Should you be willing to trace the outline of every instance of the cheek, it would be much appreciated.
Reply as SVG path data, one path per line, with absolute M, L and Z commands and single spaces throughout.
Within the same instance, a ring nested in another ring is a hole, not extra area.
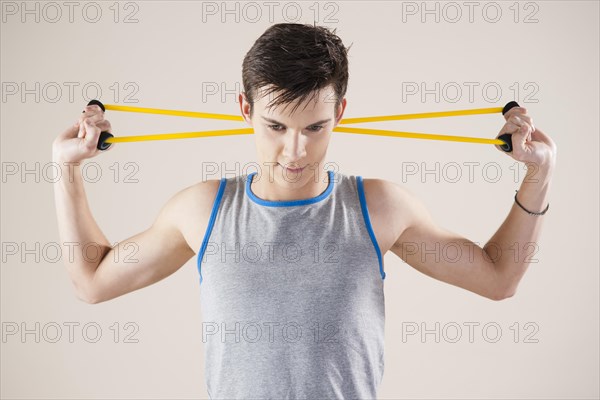
M 279 140 L 271 134 L 267 132 L 260 130 L 259 131 L 255 130 L 255 141 L 258 153 L 265 156 L 269 156 L 278 152 L 281 146 L 280 140 Z
M 330 139 L 330 135 L 328 134 L 322 134 L 310 141 L 309 144 L 312 148 L 316 149 L 320 149 L 326 147 L 327 147 L 328 144 Z
M 330 135 L 324 135 L 311 142 L 311 146 L 307 147 L 307 151 L 315 157 L 319 158 L 323 156 L 326 152 L 328 148 L 330 141 Z

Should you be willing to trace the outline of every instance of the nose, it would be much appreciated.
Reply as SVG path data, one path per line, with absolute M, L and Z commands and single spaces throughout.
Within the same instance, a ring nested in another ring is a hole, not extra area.
M 306 156 L 306 151 L 305 142 L 306 138 L 299 132 L 290 131 L 292 132 L 286 132 L 284 140 L 285 141 L 283 154 L 288 163 L 294 163 L 300 160 Z

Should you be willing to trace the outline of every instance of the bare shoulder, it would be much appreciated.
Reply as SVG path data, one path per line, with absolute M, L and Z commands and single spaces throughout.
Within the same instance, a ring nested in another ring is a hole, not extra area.
M 165 206 L 170 219 L 177 227 L 182 234 L 189 246 L 196 252 L 199 248 L 200 244 L 203 239 L 203 234 L 208 226 L 208 222 L 220 183 L 220 179 L 210 179 L 196 183 L 185 188 L 176 193 L 170 198 Z
M 384 254 L 393 247 L 396 241 L 400 236 L 413 222 L 417 218 L 418 210 L 418 200 L 412 192 L 403 186 L 391 181 L 377 178 L 363 179 L 364 191 L 372 226 L 382 254 Z
M 211 203 L 211 205 L 216 196 L 220 183 L 220 179 L 208 179 L 210 180 L 201 181 L 185 188 L 179 192 L 174 196 L 179 198 L 177 201 L 181 203 L 183 206 L 187 205 Z

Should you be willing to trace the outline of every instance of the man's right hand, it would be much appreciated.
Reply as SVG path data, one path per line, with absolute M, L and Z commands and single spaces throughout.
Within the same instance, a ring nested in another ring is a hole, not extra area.
M 97 149 L 98 140 L 101 132 L 104 131 L 111 133 L 111 126 L 109 121 L 104 119 L 104 113 L 98 105 L 88 105 L 84 110 L 76 123 L 67 129 L 54 140 L 52 149 L 53 153 L 53 159 L 65 162 L 80 162 L 85 159 L 93 157 L 102 151 Z M 111 146 L 106 150 L 101 152 L 104 152 L 109 150 L 115 146 Z

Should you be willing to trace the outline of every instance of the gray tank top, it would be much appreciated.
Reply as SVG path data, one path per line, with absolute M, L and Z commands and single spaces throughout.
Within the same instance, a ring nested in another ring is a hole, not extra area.
M 384 371 L 384 273 L 382 256 L 371 226 L 361 178 L 327 170 L 328 188 L 314 198 L 290 201 L 270 201 L 259 198 L 251 190 L 252 179 L 262 179 L 255 172 L 221 180 L 198 257 L 201 309 L 203 315 L 202 336 L 205 352 L 205 377 L 210 399 L 374 399 Z

